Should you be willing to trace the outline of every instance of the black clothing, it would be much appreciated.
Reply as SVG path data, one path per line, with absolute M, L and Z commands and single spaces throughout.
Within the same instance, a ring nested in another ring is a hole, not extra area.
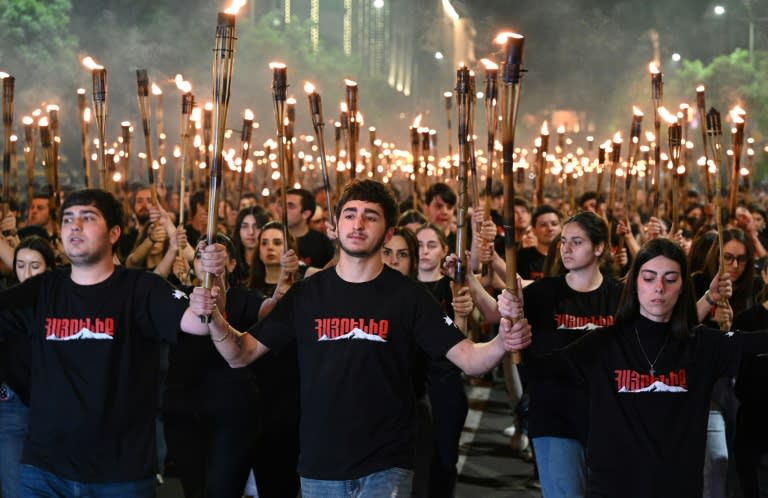
M 298 238 L 299 258 L 306 266 L 312 266 L 316 268 L 322 268 L 333 258 L 335 249 L 333 243 L 324 235 L 314 230 L 310 230 L 303 236 Z
M 0 293 L 0 318 L 3 334 L 26 334 L 31 340 L 32 364 L 29 430 L 22 461 L 67 479 L 96 483 L 145 479 L 154 475 L 157 467 L 155 432 L 161 355 L 164 341 L 174 343 L 187 302 L 186 296 L 155 274 L 118 267 L 104 282 L 92 285 L 79 285 L 73 282 L 68 269 L 60 269 L 33 277 L 13 289 Z
M 525 280 L 536 280 L 544 277 L 544 264 L 546 259 L 546 255 L 540 253 L 536 247 L 528 247 L 517 250 L 517 265 L 518 274 Z
M 300 460 L 299 471 L 301 476 L 314 479 L 341 480 L 353 479 L 394 467 L 411 468 L 413 459 L 414 397 L 412 368 L 417 351 L 424 350 L 434 358 L 440 357 L 465 338 L 429 295 L 407 277 L 385 266 L 374 280 L 354 284 L 342 280 L 334 269 L 325 270 L 295 284 L 256 329 L 257 338 L 272 350 L 295 344 L 298 349 L 301 384 Z

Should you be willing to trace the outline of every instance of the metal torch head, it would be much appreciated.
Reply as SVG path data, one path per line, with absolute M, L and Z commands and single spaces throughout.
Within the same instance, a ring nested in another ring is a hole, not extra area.
M 520 82 L 522 71 L 522 61 L 525 36 L 514 33 L 508 33 L 504 42 L 505 55 L 501 70 L 502 72 L 501 77 L 504 84 L 516 84 Z
M 696 94 L 697 108 L 701 110 L 705 110 L 706 109 L 705 98 L 705 88 L 702 84 L 696 88 Z
M 273 80 L 272 84 L 273 98 L 276 102 L 283 102 L 286 100 L 287 80 L 287 65 L 280 63 L 274 62 L 269 65 L 273 72 Z
M 92 70 L 93 96 L 94 103 L 101 104 L 105 103 L 107 99 L 107 70 L 104 68 L 98 68 Z
M 148 97 L 149 93 L 149 85 L 148 72 L 145 68 L 136 70 L 137 82 L 138 98 Z
M 9 75 L 2 78 L 3 84 L 3 120 L 6 125 L 8 125 L 12 122 L 13 114 L 13 107 L 15 87 L 15 77 Z
M 718 137 L 722 136 L 722 127 L 721 116 L 719 112 L 714 108 L 710 108 L 710 109 L 706 116 L 707 134 L 711 137 Z

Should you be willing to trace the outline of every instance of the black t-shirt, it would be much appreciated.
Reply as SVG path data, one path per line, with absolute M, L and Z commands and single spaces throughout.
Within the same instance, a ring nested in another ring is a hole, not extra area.
M 532 327 L 533 338 L 531 346 L 523 351 L 524 363 L 531 366 L 540 356 L 566 346 L 591 330 L 612 325 L 621 289 L 620 283 L 604 275 L 602 284 L 594 291 L 586 292 L 575 291 L 567 284 L 565 275 L 555 277 L 539 279 L 524 289 L 525 315 Z M 530 437 L 561 437 L 578 439 L 584 443 L 587 436 L 587 398 L 583 387 L 567 379 L 554 380 L 539 376 L 534 369 L 529 371 L 530 416 L 529 431 Z
M 312 266 L 316 268 L 322 268 L 334 257 L 334 247 L 331 241 L 324 235 L 314 230 L 310 229 L 306 234 L 298 239 L 299 256 L 301 261 L 308 266 Z
M 565 366 L 568 378 L 580 379 L 589 392 L 589 436 L 587 446 L 587 464 L 589 469 L 587 497 L 698 498 L 702 496 L 702 476 L 710 398 L 714 383 L 720 377 L 734 374 L 742 351 L 768 350 L 768 335 L 728 333 L 702 327 L 695 328 L 692 336 L 683 340 L 671 339 L 668 324 L 654 322 L 640 316 L 633 324 L 621 328 L 613 327 L 596 331 L 550 357 Z M 545 360 L 537 364 L 540 375 L 558 375 L 559 365 Z M 650 374 L 649 362 L 654 362 L 655 375 Z
M 768 385 L 768 355 L 762 354 L 743 356 L 737 377 L 735 391 L 744 409 L 748 404 L 750 409 L 768 413 L 768 401 L 765 390 Z M 751 332 L 768 328 L 768 311 L 761 303 L 736 316 L 734 320 L 733 329 L 739 331 Z
M 301 382 L 300 475 L 312 479 L 348 480 L 393 467 L 411 468 L 413 457 L 414 410 L 413 373 L 414 360 L 419 348 L 434 358 L 440 357 L 465 338 L 430 296 L 414 281 L 385 266 L 380 275 L 365 283 L 352 283 L 342 280 L 334 269 L 325 270 L 295 284 L 264 320 L 256 325 L 256 335 L 267 347 L 278 349 L 295 344 L 297 348 Z
M 111 276 L 101 283 L 85 286 L 73 283 L 68 269 L 56 270 L 29 279 L 14 289 L 0 293 L 0 318 L 3 334 L 24 334 L 30 337 L 32 350 L 31 400 L 28 435 L 22 461 L 69 479 L 86 482 L 110 482 L 143 479 L 154 475 L 156 466 L 155 423 L 159 393 L 160 355 L 165 342 L 175 342 L 181 318 L 188 305 L 187 297 L 158 276 L 149 272 L 116 267 Z
M 536 247 L 526 247 L 518 250 L 517 257 L 517 270 L 521 277 L 526 280 L 536 280 L 542 278 L 544 275 L 544 266 L 546 255 L 540 253 Z

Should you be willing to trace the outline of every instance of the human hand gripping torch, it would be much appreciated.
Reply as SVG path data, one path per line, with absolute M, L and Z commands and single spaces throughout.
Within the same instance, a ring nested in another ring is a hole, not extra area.
M 503 224 L 505 236 L 506 285 L 513 296 L 518 294 L 516 253 L 515 242 L 515 220 L 514 205 L 515 191 L 513 169 L 515 138 L 515 132 L 521 89 L 523 47 L 525 38 L 521 35 L 512 33 L 503 33 L 496 38 L 497 43 L 503 44 L 505 48 L 505 55 L 501 70 L 501 81 L 503 85 L 501 89 L 502 145 L 502 157 L 504 185 L 504 203 Z M 514 362 L 519 363 L 520 359 L 519 353 L 514 352 L 512 357 Z
M 703 85 L 699 85 L 696 89 L 696 94 L 697 108 L 699 116 L 704 154 L 704 166 L 703 173 L 707 198 L 710 203 L 713 201 L 713 195 L 711 177 L 709 169 L 710 152 L 708 144 L 708 137 L 706 125 L 707 115 L 705 99 L 705 88 Z
M 346 95 L 346 102 L 348 110 L 348 125 L 347 132 L 348 136 L 347 143 L 348 148 L 347 153 L 347 160 L 350 165 L 350 174 L 352 179 L 356 178 L 357 150 L 359 132 L 358 117 L 358 83 L 349 79 L 345 79 Z
M 107 159 L 106 154 L 107 150 L 106 137 L 107 97 L 107 70 L 102 66 L 98 64 L 90 57 L 86 57 L 81 61 L 92 72 L 93 102 L 93 113 L 96 125 L 99 142 L 99 148 L 100 160 L 99 167 L 101 187 L 104 190 L 109 190 L 109 180 L 107 174 Z
M 312 84 L 308 82 L 303 86 L 308 98 L 310 113 L 318 147 L 318 152 L 320 157 L 323 185 L 325 192 L 327 214 L 334 232 L 336 229 L 336 220 L 332 209 L 330 181 L 328 171 L 324 140 L 324 125 L 322 103 L 321 97 Z
M 457 81 L 455 90 L 457 106 L 457 111 L 459 160 L 457 189 L 458 193 L 457 210 L 457 224 L 455 252 L 457 257 L 455 272 L 455 282 L 460 287 L 464 285 L 466 279 L 467 263 L 466 257 L 467 237 L 467 215 L 468 201 L 467 196 L 468 192 L 467 177 L 469 171 L 470 155 L 470 147 L 469 138 L 471 114 L 470 110 L 471 102 L 471 77 L 469 69 L 465 66 L 461 66 L 457 71 Z
M 217 229 L 217 220 L 219 197 L 222 179 L 222 153 L 230 96 L 230 92 L 234 63 L 235 37 L 235 26 L 236 14 L 239 8 L 244 2 L 236 3 L 224 12 L 218 12 L 215 45 L 213 53 L 212 76 L 213 100 L 213 124 L 215 131 L 213 138 L 212 162 L 209 166 L 210 176 L 208 202 L 208 215 L 206 236 L 208 245 L 214 245 Z M 203 282 L 204 287 L 210 290 L 213 286 L 215 275 L 205 272 Z M 210 317 L 203 317 L 206 322 Z
M 663 91 L 663 76 L 656 64 L 652 62 L 648 66 L 651 77 L 651 96 L 654 112 L 654 133 L 656 139 L 654 143 L 654 170 L 652 178 L 653 186 L 652 192 L 653 192 L 654 213 L 658 218 L 660 215 L 661 192 L 660 188 L 662 163 L 661 165 L 661 156 L 660 139 L 661 119 L 658 110 L 662 105 Z
M 58 213 L 58 207 L 57 182 L 54 169 L 54 152 L 52 136 L 49 125 L 48 117 L 44 117 L 39 120 L 38 125 L 45 169 L 47 182 L 47 193 L 49 201 L 49 209 L 51 213 Z M 57 215 L 51 218 L 54 225 L 54 233 L 58 233 L 58 228 L 56 223 Z
M 706 123 L 708 139 L 712 160 L 715 164 L 714 183 L 715 220 L 717 233 L 718 252 L 719 256 L 718 267 L 718 272 L 722 274 L 725 267 L 723 247 L 724 246 L 722 217 L 721 208 L 722 203 L 721 182 L 722 148 L 722 123 L 720 113 L 714 108 L 710 108 L 706 116 Z M 720 304 L 727 307 L 728 303 L 727 299 L 723 299 Z M 721 329 L 726 325 L 722 324 Z
M 34 196 L 34 181 L 35 171 L 36 149 L 36 141 L 34 121 L 32 117 L 26 116 L 22 118 L 24 130 L 24 139 L 25 137 L 24 148 L 27 185 L 27 202 L 29 206 Z
M 149 99 L 149 83 L 148 72 L 145 68 L 136 70 L 137 82 L 137 96 L 141 119 L 144 138 L 146 159 L 147 177 L 149 186 L 151 193 L 151 198 L 154 205 L 158 205 L 157 190 L 155 180 L 155 174 L 153 168 L 153 160 L 151 142 L 151 111 Z
M 238 207 L 243 194 L 247 163 L 251 146 L 254 115 L 250 109 L 245 109 L 241 133 L 241 169 L 239 177 L 238 194 Z
M 744 142 L 744 133 L 746 112 L 740 107 L 736 106 L 729 112 L 733 125 L 731 137 L 732 139 L 733 161 L 733 165 L 730 171 L 729 212 L 730 219 L 735 219 L 735 213 L 736 209 L 741 165 L 741 159 Z
M 274 62 L 269 65 L 273 72 L 272 92 L 273 94 L 275 121 L 277 129 L 278 162 L 280 169 L 281 191 L 282 219 L 284 240 L 288 241 L 287 196 L 288 182 L 286 169 L 285 152 L 285 111 L 287 80 L 287 67 L 281 63 Z
M 11 139 L 13 124 L 14 104 L 15 82 L 15 77 L 5 73 L 0 73 L 0 78 L 3 84 L 2 102 L 3 124 L 4 129 L 3 156 L 3 180 L 2 203 L 0 207 L 0 217 L 4 218 L 9 209 L 10 195 L 11 171 Z

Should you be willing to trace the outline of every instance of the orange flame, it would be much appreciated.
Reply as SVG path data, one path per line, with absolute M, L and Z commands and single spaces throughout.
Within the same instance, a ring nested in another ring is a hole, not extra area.
M 696 91 L 699 92 L 703 92 L 705 91 L 705 87 L 704 85 L 700 85 L 696 87 Z
M 151 87 L 153 95 L 162 95 L 163 91 L 162 90 L 157 84 L 153 83 L 152 83 Z
M 304 89 L 304 90 L 308 95 L 314 93 L 315 91 L 315 87 L 312 83 L 308 82 L 305 82 Z
M 546 120 L 545 120 L 542 125 L 540 132 L 541 135 L 549 135 L 548 124 Z
M 38 122 L 38 126 L 44 127 L 42 126 L 48 126 L 48 118 L 46 117 L 42 117 Z
M 244 119 L 252 121 L 254 118 L 254 113 L 249 109 L 245 109 L 244 114 Z
M 22 123 L 27 126 L 32 125 L 34 121 L 33 120 L 32 118 L 28 116 L 24 116 L 22 119 Z
M 10 76 L 10 74 L 4 72 L 0 72 L 0 79 L 4 79 Z
M 614 135 L 612 141 L 615 144 L 621 144 L 623 141 L 621 136 L 621 132 L 617 131 Z
M 564 125 L 560 125 L 556 130 L 558 134 L 564 134 L 566 131 L 566 129 Z
M 639 117 L 645 116 L 644 115 L 644 114 L 638 107 L 634 106 L 633 107 L 633 115 Z
M 422 117 L 422 116 L 420 113 L 415 119 L 413 122 L 412 127 L 412 128 L 417 129 L 420 125 Z
M 91 119 L 91 109 L 87 107 L 86 107 L 83 112 L 83 120 L 84 122 L 89 123 Z
M 46 111 L 49 112 L 55 111 L 59 111 L 59 106 L 54 104 L 53 104 L 46 106 Z
M 279 62 L 271 62 L 269 65 L 270 69 L 274 70 L 275 69 L 281 69 L 286 67 L 287 66 L 283 63 Z
M 239 12 L 240 8 L 244 6 L 246 4 L 246 0 L 233 0 L 232 4 L 223 12 L 227 14 L 235 15 Z
M 503 32 L 498 34 L 494 41 L 496 43 L 501 45 L 506 44 L 509 38 L 516 38 L 520 39 L 524 36 L 513 32 Z
M 354 81 L 349 79 L 345 79 L 344 81 L 346 86 L 357 86 L 357 82 Z
M 183 79 L 183 77 L 181 74 L 177 74 L 174 79 L 175 84 L 180 91 L 187 93 L 191 92 L 192 88 L 191 83 Z
M 651 74 L 658 74 L 661 72 L 655 63 L 656 62 L 652 62 L 648 64 L 648 69 Z
M 104 67 L 95 62 L 95 61 L 92 57 L 88 56 L 87 56 L 81 60 L 81 62 L 84 66 L 90 70 L 104 69 Z
M 658 112 L 660 116 L 663 120 L 669 124 L 673 124 L 677 122 L 677 117 L 673 114 L 669 112 L 664 106 L 658 108 Z
M 498 69 L 498 65 L 494 62 L 486 58 L 480 59 L 483 64 L 486 70 L 496 70 Z

